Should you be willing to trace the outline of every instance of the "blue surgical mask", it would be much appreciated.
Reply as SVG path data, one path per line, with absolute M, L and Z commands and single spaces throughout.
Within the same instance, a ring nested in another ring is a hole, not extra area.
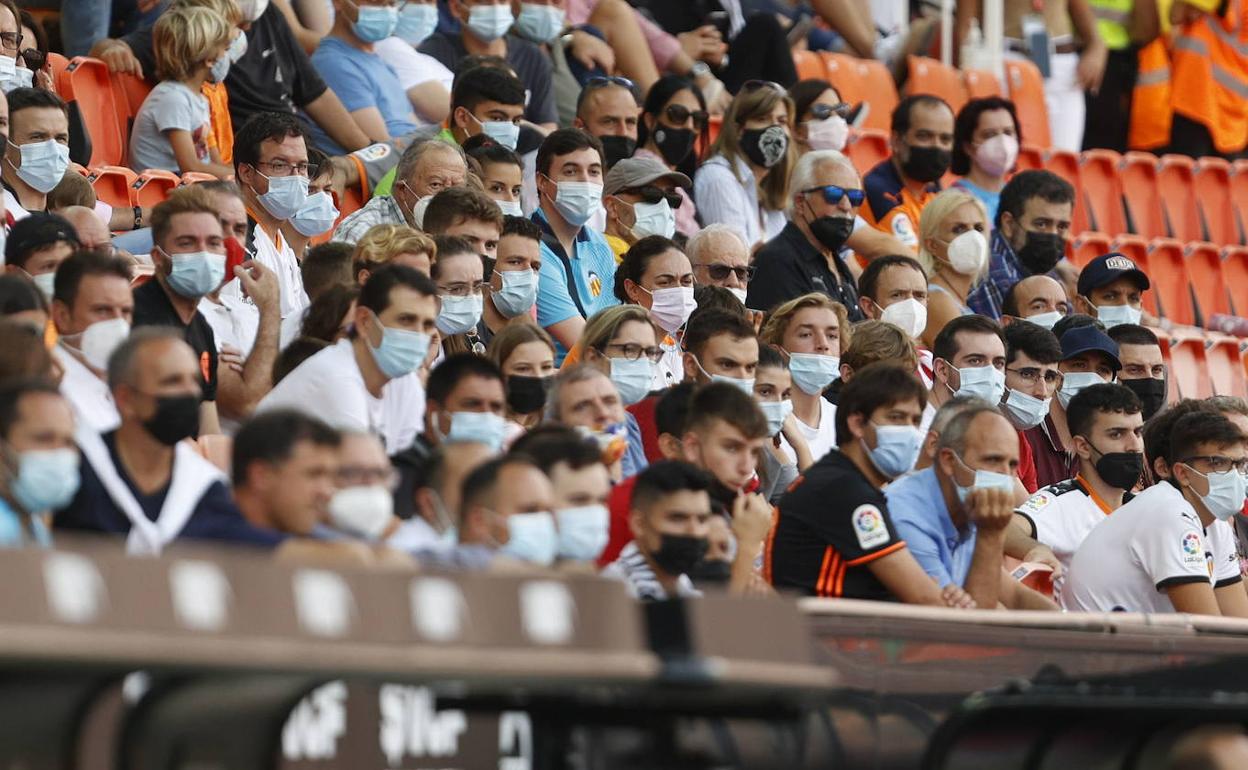
M 974 480 L 970 486 L 961 486 L 954 478 L 954 484 L 959 501 L 965 504 L 974 489 L 1001 489 L 1011 493 L 1015 490 L 1016 476 L 980 469 L 971 469 L 960 457 L 955 454 L 955 458 L 968 470 L 974 470 Z
M 876 436 L 876 448 L 868 448 L 864 440 L 862 444 L 871 462 L 881 474 L 891 479 L 897 478 L 912 469 L 919 455 L 924 435 L 917 427 L 909 425 L 877 425 L 872 423 Z
M 293 217 L 303 206 L 308 196 L 309 178 L 295 174 L 284 177 L 268 177 L 257 170 L 258 174 L 268 180 L 269 191 L 257 197 L 260 203 L 276 220 L 286 221 Z
M 530 3 L 522 3 L 520 12 L 515 22 L 516 31 L 523 36 L 533 42 L 542 44 L 551 42 L 563 31 L 565 23 L 565 11 L 561 8 L 551 5 L 538 5 Z
M 538 283 L 538 273 L 530 268 L 521 270 L 495 271 L 500 277 L 502 288 L 498 291 L 491 293 L 491 300 L 497 310 L 506 318 L 512 318 L 528 312 L 536 302 Z
M 556 209 L 567 223 L 575 227 L 581 227 L 595 214 L 601 204 L 602 184 L 597 182 L 562 181 L 557 183 L 556 197 L 554 203 Z
M 757 402 L 766 417 L 768 424 L 768 435 L 774 437 L 780 433 L 786 420 L 793 410 L 792 400 L 786 400 L 771 402 Z
M 554 518 L 550 512 L 536 512 L 534 513 L 515 513 L 506 517 L 509 539 L 507 543 L 500 549 L 501 553 L 515 559 L 540 566 L 549 566 L 554 562 L 559 548 L 559 539 Z
M 208 74 L 208 82 L 214 84 L 218 84 L 223 82 L 227 76 L 232 63 L 228 51 L 210 65 L 210 70 Z
M 29 450 L 19 454 L 18 471 L 11 488 L 16 501 L 28 513 L 39 513 L 63 508 L 70 503 L 80 486 L 79 453 L 74 449 L 56 449 L 52 450 Z
M 1189 466 L 1189 471 L 1206 479 L 1209 485 L 1208 493 L 1199 497 L 1213 516 L 1222 521 L 1229 521 L 1243 511 L 1245 500 L 1248 495 L 1245 477 L 1234 468 L 1225 472 L 1202 474 Z
M 48 194 L 61 180 L 69 166 L 69 148 L 53 140 L 48 140 L 43 142 L 30 143 L 19 146 L 21 165 L 15 168 L 16 175 L 30 187 L 41 193 Z
M 809 395 L 819 395 L 839 374 L 839 357 L 821 354 L 790 353 L 789 369 L 794 383 L 801 391 Z
M 466 333 L 476 327 L 480 320 L 483 308 L 483 296 L 478 293 L 461 297 L 453 296 L 442 296 L 440 312 L 436 320 L 437 328 L 445 335 L 450 335 Z
M 358 20 L 351 25 L 354 32 L 364 43 L 376 43 L 389 37 L 393 34 L 398 22 L 398 13 L 397 8 L 388 6 L 358 6 Z
M 398 37 L 414 47 L 418 45 L 431 35 L 436 28 L 438 19 L 437 4 L 418 4 L 411 1 L 402 6 L 394 33 Z
M 1128 324 L 1138 325 L 1142 318 L 1142 311 L 1129 305 L 1105 305 L 1096 307 L 1098 319 L 1108 329 L 1119 325 Z
M 423 332 L 383 326 L 374 313 L 374 318 L 382 329 L 382 339 L 380 344 L 374 347 L 368 337 L 364 335 L 365 340 L 379 369 L 389 378 L 394 379 L 404 376 L 416 370 L 425 361 L 431 342 L 431 335 Z
M 293 228 L 302 235 L 309 238 L 318 236 L 326 232 L 333 227 L 339 216 L 339 211 L 334 205 L 332 197 L 328 192 L 323 191 L 308 196 L 304 205 L 289 221 Z
M 994 406 L 999 405 L 1005 390 L 1005 373 L 992 366 L 958 368 L 960 385 L 954 395 L 960 397 L 971 397 L 983 400 Z
M 240 32 L 234 39 L 227 50 L 227 54 L 231 62 L 237 62 L 245 55 L 248 46 L 246 35 Z
M 183 297 L 197 299 L 215 290 L 224 280 L 226 255 L 203 251 L 171 255 L 161 249 L 171 261 L 171 271 L 167 280 L 171 288 Z
M 505 422 L 503 417 L 497 414 L 486 412 L 450 412 L 451 426 L 445 437 L 445 443 L 482 443 L 496 453 L 501 448 L 505 431 Z
M 1049 412 L 1051 399 L 1040 399 L 1018 390 L 1011 390 L 1004 403 L 1007 416 L 1018 430 L 1026 430 L 1038 426 Z
M 1029 322 L 1050 330 L 1064 317 L 1059 311 L 1051 311 L 1050 312 L 1042 313 L 1030 316 L 1023 319 Z
M 578 561 L 591 561 L 597 559 L 608 543 L 610 514 L 607 508 L 601 503 L 555 511 L 558 527 L 558 554 L 560 558 Z
M 490 5 L 478 5 L 471 8 L 467 25 L 472 34 L 483 42 L 491 42 L 503 36 L 515 21 L 509 4 Z
M 654 373 L 654 364 L 644 355 L 635 360 L 630 360 L 622 358 L 610 358 L 610 378 L 625 405 L 631 405 L 642 400 L 650 390 Z
M 510 121 L 495 121 L 491 120 L 483 121 L 477 118 L 469 112 L 470 116 L 480 125 L 483 133 L 491 139 L 503 146 L 514 151 L 518 143 L 520 128 L 518 124 Z
M 675 214 L 665 199 L 653 204 L 641 202 L 632 205 L 635 219 L 634 223 L 630 229 L 634 237 L 639 239 L 652 235 L 658 235 L 671 239 L 675 233 L 676 223 Z
M 1070 402 L 1077 393 L 1087 387 L 1105 382 L 1101 376 L 1094 372 L 1072 372 L 1064 374 L 1062 384 L 1058 394 L 1059 401 L 1064 409 L 1068 407 Z

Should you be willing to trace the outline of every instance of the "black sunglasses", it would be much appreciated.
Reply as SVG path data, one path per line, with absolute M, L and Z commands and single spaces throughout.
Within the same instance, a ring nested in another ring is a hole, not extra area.
M 830 204 L 837 205 L 843 198 L 847 198 L 852 206 L 857 207 L 861 205 L 865 198 L 865 191 L 861 189 L 854 189 L 844 188 L 834 185 L 826 185 L 807 189 L 800 191 L 804 194 L 816 192 L 821 192 L 825 201 Z
M 812 120 L 824 120 L 838 114 L 842 119 L 847 117 L 851 106 L 847 103 L 843 102 L 835 105 L 829 105 L 825 103 L 819 103 L 811 105 L 808 112 Z
M 709 117 L 707 112 L 703 110 L 690 110 L 684 106 L 679 104 L 669 104 L 665 110 L 665 114 L 668 120 L 673 124 L 678 125 L 682 125 L 687 121 L 692 119 L 695 129 L 701 131 L 707 124 Z
M 725 280 L 729 274 L 734 274 L 738 280 L 743 283 L 748 283 L 753 277 L 756 270 L 756 266 L 734 267 L 720 263 L 705 265 L 708 274 L 712 280 L 719 281 Z
M 639 195 L 645 203 L 652 204 L 656 204 L 662 200 L 666 200 L 670 208 L 674 210 L 679 209 L 683 202 L 683 198 L 675 190 L 669 191 L 665 191 L 654 185 L 647 185 L 642 187 L 621 191 L 627 194 L 632 194 Z
M 636 96 L 637 90 L 635 83 L 628 78 L 617 76 L 595 76 L 588 79 L 582 89 L 589 90 L 601 88 L 613 85 L 625 88 Z

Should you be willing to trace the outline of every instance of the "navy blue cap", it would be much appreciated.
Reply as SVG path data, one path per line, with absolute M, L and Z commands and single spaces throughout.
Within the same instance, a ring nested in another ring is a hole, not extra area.
M 1138 288 L 1142 291 L 1150 288 L 1150 282 L 1146 274 L 1128 257 L 1118 252 L 1113 252 L 1096 257 L 1083 268 L 1078 278 L 1077 289 L 1078 293 L 1086 297 L 1091 290 L 1102 287 L 1121 278 L 1128 277 L 1134 279 Z
M 17 221 L 10 230 L 5 246 L 5 263 L 10 264 L 25 263 L 25 258 L 34 252 L 59 242 L 67 242 L 76 248 L 79 243 L 75 229 L 68 221 L 59 215 L 42 212 L 31 212 L 29 216 Z
M 1085 352 L 1094 351 L 1101 352 L 1109 357 L 1115 370 L 1122 368 L 1118 356 L 1119 350 L 1117 345 L 1107 334 L 1096 327 L 1090 325 L 1068 329 L 1062 336 L 1060 341 L 1063 362 Z

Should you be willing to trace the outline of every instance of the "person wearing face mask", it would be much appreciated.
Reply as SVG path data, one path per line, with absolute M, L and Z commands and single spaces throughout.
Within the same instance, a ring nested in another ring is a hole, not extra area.
M 69 148 L 68 109 L 64 101 L 54 93 L 32 88 L 17 88 L 7 94 L 9 125 L 3 160 L 0 164 L 0 177 L 5 187 L 4 200 L 7 216 L 13 221 L 23 219 L 30 212 L 47 210 L 47 194 L 59 183 L 69 166 Z
M 781 353 L 770 346 L 762 346 L 759 351 L 759 364 L 755 374 L 754 397 L 767 419 L 770 438 L 760 455 L 758 471 L 760 485 L 758 491 L 773 504 L 777 503 L 800 473 L 805 472 L 813 463 L 809 448 L 793 416 L 792 377 Z
M 439 306 L 436 285 L 423 274 L 403 264 L 386 264 L 373 271 L 361 290 L 351 316 L 352 328 L 345 338 L 311 356 L 283 379 L 258 403 L 258 414 L 271 409 L 295 409 L 315 416 L 341 431 L 376 431 L 391 454 L 410 446 L 421 427 L 425 409 L 424 390 L 418 377 L 408 376 L 421 367 L 429 353 Z
M 919 454 L 922 436 L 918 428 L 925 392 L 913 372 L 895 364 L 880 363 L 865 367 L 843 392 L 839 413 L 838 446 L 805 473 L 804 480 L 780 500 L 764 561 L 764 575 L 776 589 L 798 591 L 809 596 L 882 600 L 936 606 L 973 607 L 959 585 L 940 587 L 930 580 L 898 534 L 882 487 L 909 471 Z
M 868 205 L 862 212 L 865 220 L 876 228 L 894 236 L 906 247 L 913 249 L 921 245 L 917 233 L 920 213 L 940 188 L 940 179 L 949 169 L 954 141 L 954 114 L 948 104 L 938 97 L 924 94 L 907 96 L 897 106 L 891 115 L 890 156 L 864 175 L 863 182 Z
M 212 540 L 273 547 L 282 537 L 253 527 L 245 521 L 229 495 L 228 478 L 185 440 L 200 435 L 201 372 L 198 359 L 177 330 L 161 327 L 137 329 L 115 351 L 109 362 L 109 383 L 121 420 L 116 430 L 102 434 L 78 429 L 76 439 L 82 454 L 81 483 L 72 500 L 54 513 L 53 531 L 95 532 L 125 537 L 127 553 L 155 556 L 175 540 Z
M 846 243 L 855 228 L 856 214 L 865 197 L 857 173 L 847 158 L 834 150 L 810 151 L 798 160 L 792 176 L 792 195 L 788 209 L 789 220 L 780 233 L 766 243 L 754 256 L 755 275 L 749 284 L 746 301 L 747 307 L 766 311 L 797 296 L 813 292 L 823 293 L 844 306 L 851 321 L 864 320 L 859 306 L 856 282 L 847 262 Z
M 685 201 L 676 191 L 682 188 L 688 191 L 692 186 L 690 179 L 683 174 L 671 171 L 660 162 L 649 158 L 629 158 L 617 162 L 608 173 L 605 181 L 603 204 L 606 211 L 605 237 L 617 259 L 622 260 L 624 253 L 641 238 L 657 235 L 670 239 L 676 234 L 676 213 Z
M 642 447 L 642 436 L 637 419 L 624 408 L 624 404 L 610 377 L 597 368 L 585 365 L 562 368 L 551 384 L 546 403 L 545 419 L 577 428 L 598 442 L 613 479 L 617 481 L 636 474 L 649 463 Z
M 74 442 L 76 422 L 71 405 L 58 392 L 55 385 L 39 381 L 13 381 L 0 386 L 0 443 L 3 447 L 3 472 L 0 476 L 0 547 L 34 546 L 47 548 L 53 544 L 43 515 L 69 504 L 80 484 L 80 457 Z
M 534 568 L 547 568 L 553 565 L 559 555 L 560 541 L 554 509 L 554 491 L 550 481 L 532 459 L 513 454 L 486 461 L 466 476 L 462 486 L 462 500 L 456 521 L 458 544 L 453 550 L 422 554 L 422 563 L 434 566 L 456 566 L 460 568 L 480 570 L 518 564 Z
M 480 176 L 485 194 L 494 200 L 504 215 L 519 218 L 524 216 L 521 200 L 524 192 L 524 161 L 514 152 L 484 135 L 479 135 L 468 140 L 465 147 L 465 152 L 477 161 L 481 169 Z
M 1078 311 L 1098 319 L 1108 330 L 1122 324 L 1140 325 L 1142 318 L 1142 293 L 1150 288 L 1149 278 L 1131 259 L 1120 253 L 1114 252 L 1094 258 L 1080 271 L 1075 304 Z
M 418 463 L 407 462 L 416 458 L 413 453 L 400 454 L 387 461 L 397 470 L 399 478 L 394 493 L 394 511 L 404 522 L 389 543 L 392 547 L 415 554 L 430 550 L 450 550 L 457 541 L 456 514 L 460 507 L 462 484 L 465 477 L 483 463 L 497 455 L 496 450 L 476 442 L 460 442 L 441 446 L 420 457 Z
M 59 215 L 35 212 L 12 226 L 4 245 L 5 270 L 10 273 L 22 274 L 30 278 L 48 301 L 52 297 L 54 280 L 58 267 L 79 245 L 78 237 L 72 225 Z
M 680 381 L 684 375 L 681 347 L 685 326 L 697 306 L 694 297 L 692 266 L 683 252 L 670 240 L 662 236 L 649 236 L 636 242 L 625 255 L 616 272 L 614 290 L 620 301 L 639 305 L 647 309 L 655 325 L 667 334 L 660 342 L 663 352 L 650 390 L 658 390 Z
M 552 65 L 550 59 L 532 42 L 508 33 L 515 21 L 510 0 L 452 0 L 446 7 L 460 26 L 458 33 L 433 32 L 417 49 L 435 58 L 452 71 L 464 56 L 490 55 L 504 58 L 531 95 L 524 114 L 527 120 L 548 130 L 554 130 L 558 123 L 552 83 Z
M 1025 278 L 1012 286 L 1004 297 L 1002 305 L 1002 324 L 1009 325 L 1018 320 L 1024 320 L 1051 331 L 1056 324 L 1070 313 L 1070 304 L 1067 299 L 1065 290 L 1060 282 L 1046 275 L 1033 275 Z
M 795 105 L 796 124 L 794 134 L 799 151 L 803 153 L 816 150 L 830 150 L 843 151 L 847 143 L 849 132 L 847 117 L 850 113 L 850 105 L 843 102 L 835 88 L 823 79 L 809 79 L 800 81 L 790 88 L 788 92 Z
M 759 359 L 759 343 L 753 327 L 743 316 L 712 308 L 704 308 L 693 314 L 682 342 L 683 348 L 684 377 L 700 384 L 719 382 L 731 384 L 747 394 L 753 394 L 755 373 Z
M 432 139 L 414 142 L 404 150 L 394 170 L 393 183 L 385 194 L 378 187 L 368 202 L 361 208 L 342 219 L 334 230 L 331 240 L 355 245 L 374 227 L 381 224 L 403 225 L 421 229 L 421 217 L 429 198 L 450 187 L 463 186 L 466 176 L 466 163 L 463 151 L 457 144 Z
M 496 334 L 501 333 L 509 324 L 527 322 L 536 303 L 541 262 L 541 230 L 533 221 L 518 217 L 506 216 L 502 225 L 502 234 L 498 241 L 497 254 L 486 282 L 488 292 L 484 300 L 482 318 L 477 327 L 477 338 L 488 345 Z
M 1069 610 L 1104 612 L 1113 611 L 1248 616 L 1248 603 L 1234 554 L 1233 541 L 1214 538 L 1212 530 L 1235 518 L 1243 511 L 1248 454 L 1242 432 L 1223 415 L 1199 407 L 1173 421 L 1162 455 L 1153 459 L 1168 471 L 1162 480 L 1137 495 L 1090 532 L 1075 553 L 1061 598 Z
M 520 80 L 504 68 L 492 66 L 477 66 L 462 72 L 455 79 L 451 99 L 449 120 L 439 137 L 454 144 L 463 145 L 469 138 L 483 134 L 498 144 L 512 151 L 516 150 L 525 108 L 525 86 Z
M 951 171 L 960 177 L 952 186 L 969 191 L 984 204 L 989 222 L 995 221 L 1000 195 L 1008 177 L 1014 170 L 1022 140 L 1020 127 L 1013 102 L 997 96 L 969 100 L 959 112 L 955 121 Z
M 1049 415 L 1051 404 L 1062 382 L 1062 375 L 1058 365 L 1062 357 L 1060 342 L 1053 333 L 1034 324 L 1016 323 L 1004 327 L 1006 346 L 1005 393 L 1000 406 L 1001 411 L 1018 431 L 1020 462 L 1018 476 L 1023 487 L 1031 495 L 1039 488 L 1034 454 L 1025 432 L 1041 425 Z
M 929 393 L 920 428 L 926 432 L 939 408 L 954 397 L 972 396 L 994 405 L 999 404 L 1004 394 L 1006 357 L 1005 342 L 1000 326 L 989 319 L 976 315 L 966 315 L 953 319 L 943 328 L 933 344 L 933 383 Z
M 592 77 L 585 84 L 578 97 L 574 126 L 582 129 L 599 139 L 603 146 L 607 168 L 612 168 L 620 161 L 632 157 L 637 147 L 637 128 L 640 109 L 637 103 L 636 86 L 626 78 L 616 77 Z
M 697 142 L 701 139 L 703 148 L 709 144 L 707 129 L 709 120 L 705 98 L 697 86 L 686 78 L 668 74 L 655 82 L 646 94 L 637 128 L 638 146 L 632 157 L 659 161 L 671 171 L 679 171 L 692 179 L 698 164 Z M 676 191 L 682 198 L 682 205 L 676 209 L 676 231 L 691 238 L 701 227 L 697 214 L 697 208 L 691 192 L 677 186 Z
M 326 154 L 314 148 L 309 148 L 308 156 L 310 167 L 317 168 L 317 174 L 310 176 L 307 197 L 297 213 L 280 226 L 283 237 L 301 260 L 306 257 L 314 239 L 326 234 L 332 229 L 339 218 L 340 213 L 334 202 L 332 191 L 333 169 Z M 238 242 L 244 242 L 245 237 Z
M 874 258 L 858 277 L 859 307 L 866 318 L 888 322 L 899 328 L 916 342 L 915 351 L 918 357 L 918 375 L 926 387 L 931 386 L 933 361 L 930 349 L 921 343 L 921 337 L 926 330 L 929 296 L 927 275 L 922 265 L 911 257 L 903 255 L 888 255 Z
M 543 230 L 537 304 L 537 321 L 558 343 L 558 364 L 581 336 L 587 318 L 604 309 L 621 302 L 615 285 L 616 259 L 604 235 L 585 225 L 601 205 L 604 165 L 601 143 L 580 129 L 560 129 L 547 136 L 538 152 L 536 168 L 540 205 L 531 218 Z
M 1066 241 L 1072 221 L 1075 196 L 1074 188 L 1059 176 L 1044 170 L 1026 170 L 1015 174 L 1002 190 L 990 240 L 990 255 L 987 276 L 970 293 L 966 304 L 975 312 L 997 319 L 1001 317 L 1004 297 L 1011 287 L 1028 276 L 1050 274 L 1064 256 Z
M 973 313 L 967 305 L 968 296 L 986 271 L 988 262 L 987 221 L 983 206 L 974 196 L 964 190 L 947 190 L 938 194 L 924 209 L 919 220 L 920 234 L 919 262 L 929 277 L 927 322 L 921 338 L 925 345 L 931 347 L 937 334 L 953 319 Z
M 128 165 L 136 171 L 160 169 L 177 173 L 197 172 L 211 174 L 225 180 L 233 174 L 233 169 L 222 161 L 218 148 L 209 146 L 207 139 L 211 131 L 209 101 L 201 92 L 202 85 L 223 83 L 231 63 L 228 50 L 233 29 L 226 19 L 204 7 L 177 7 L 161 15 L 152 29 L 153 49 L 157 68 L 163 79 L 147 96 L 135 116 L 129 144 Z
M 1134 392 L 1141 402 L 1145 421 L 1151 420 L 1166 404 L 1169 384 L 1167 368 L 1156 333 L 1142 326 L 1131 324 L 1119 324 L 1108 330 L 1107 334 L 1118 345 L 1119 357 L 1122 367 L 1119 373 L 1118 382 Z
M 640 305 L 618 305 L 594 315 L 585 328 L 585 332 L 565 361 L 565 368 L 582 361 L 609 377 L 624 405 L 631 409 L 646 399 L 656 375 L 656 363 L 664 354 L 658 343 L 658 332 L 648 312 Z
M 495 336 L 486 352 L 486 356 L 497 365 L 504 376 L 507 400 L 507 435 L 503 443 L 510 446 L 517 437 L 538 424 L 544 411 L 549 390 L 556 371 L 553 364 L 554 350 L 553 342 L 543 330 L 530 322 L 518 322 L 508 326 Z
M 437 322 L 443 356 L 469 352 L 480 354 L 485 353 L 485 344 L 477 336 L 477 328 L 482 316 L 484 274 L 483 259 L 466 238 L 455 236 L 435 236 L 437 258 L 431 267 L 431 276 L 438 288 L 440 307 Z
M 980 402 L 961 412 L 950 421 L 938 438 L 936 461 L 932 466 L 898 479 L 884 490 L 897 533 L 927 574 L 943 588 L 951 584 L 961 586 L 980 608 L 994 608 L 1056 610 L 1054 602 L 1016 580 L 1001 567 L 1014 507 L 1018 458 L 1017 439 L 1013 428 L 992 404 Z
M 1073 478 L 1041 489 L 1015 510 L 1014 526 L 1022 527 L 1030 536 L 1050 547 L 1061 562 L 1064 572 L 1069 572 L 1071 560 L 1083 541 L 1096 526 L 1132 499 L 1132 492 L 1144 471 L 1143 424 L 1139 400 L 1128 390 L 1120 385 L 1108 383 L 1087 387 L 1072 400 L 1068 413 L 1080 470 Z

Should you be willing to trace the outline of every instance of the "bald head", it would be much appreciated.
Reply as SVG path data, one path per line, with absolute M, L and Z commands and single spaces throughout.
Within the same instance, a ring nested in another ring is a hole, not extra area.
M 59 211 L 60 215 L 70 222 L 78 236 L 78 240 L 83 248 L 92 249 L 111 246 L 111 236 L 107 228 L 94 211 L 83 206 L 76 205 L 67 207 Z
M 1034 275 L 1023 279 L 1010 289 L 1003 304 L 1003 313 L 1020 318 L 1024 318 L 1047 313 L 1057 312 L 1064 315 L 1070 310 L 1065 291 L 1060 283 L 1047 275 Z

